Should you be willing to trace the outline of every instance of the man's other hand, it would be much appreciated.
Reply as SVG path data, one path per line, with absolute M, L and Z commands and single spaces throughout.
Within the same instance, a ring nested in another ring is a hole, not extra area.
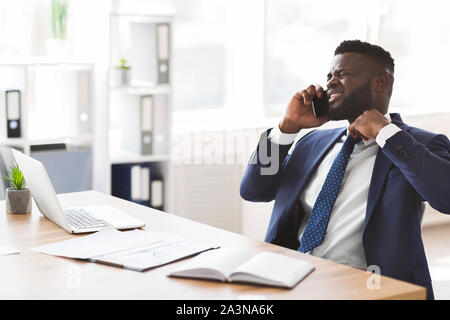
M 385 126 L 389 124 L 389 120 L 382 114 L 377 110 L 373 109 L 371 110 L 367 110 L 356 119 L 349 127 L 349 131 L 350 135 L 354 138 L 360 137 L 364 140 L 375 139 L 381 129 Z

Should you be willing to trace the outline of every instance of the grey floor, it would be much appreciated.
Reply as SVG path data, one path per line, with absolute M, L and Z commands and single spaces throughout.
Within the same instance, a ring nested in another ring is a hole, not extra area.
M 434 226 L 424 227 L 422 231 L 422 235 L 429 266 L 434 289 L 435 299 L 441 299 L 450 300 L 450 223 Z

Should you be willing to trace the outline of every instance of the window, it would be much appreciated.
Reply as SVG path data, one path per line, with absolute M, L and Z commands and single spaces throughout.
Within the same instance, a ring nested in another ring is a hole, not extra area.
M 174 128 L 191 128 L 199 129 L 238 126 L 263 117 L 264 23 L 264 1 L 258 0 L 239 1 L 235 0 L 195 0 L 189 1 L 175 0 L 175 26 L 173 32 L 173 84 Z
M 450 23 L 446 0 L 415 1 L 409 0 L 317 0 L 313 2 L 305 0 L 147 0 L 112 0 L 112 9 L 119 7 L 124 10 L 133 4 L 144 6 L 146 12 L 174 14 L 172 34 L 172 73 L 174 121 L 203 121 L 218 120 L 223 123 L 242 119 L 243 123 L 281 116 L 293 94 L 311 84 L 324 84 L 335 47 L 344 39 L 359 39 L 379 44 L 392 53 L 396 63 L 395 81 L 390 110 L 405 113 L 447 112 L 447 108 L 438 92 L 445 84 L 445 77 L 450 69 Z M 0 1 L 0 56 L 37 56 L 46 55 L 45 39 L 51 38 L 51 2 L 47 0 Z M 110 4 L 108 0 L 96 1 L 78 0 L 69 3 L 68 37 L 71 44 L 70 54 L 74 56 L 94 57 L 100 63 L 107 60 L 108 39 L 105 35 Z
M 225 13 L 227 2 L 220 0 L 197 0 L 191 1 L 175 0 L 175 23 L 172 31 L 173 39 L 173 49 L 172 53 L 173 61 L 173 88 L 175 93 L 173 97 L 173 107 L 175 111 L 188 110 L 199 110 L 223 108 L 225 103 L 225 87 L 226 17 Z
M 51 13 L 49 0 L 37 0 L 33 1 L 19 0 L 14 1 L 0 1 L 0 56 L 22 56 L 45 55 L 44 39 L 51 36 Z
M 396 65 L 394 89 L 390 104 L 390 111 L 408 114 L 447 112 L 447 106 L 438 90 L 446 85 L 445 78 L 450 69 L 450 22 L 448 18 L 447 1 L 432 0 L 428 2 L 400 0 L 352 0 L 344 1 L 320 0 L 312 2 L 301 0 L 267 0 L 265 40 L 266 44 L 264 89 L 266 116 L 282 116 L 291 96 L 297 91 L 302 90 L 311 84 L 326 84 L 326 75 L 335 49 L 342 40 L 358 39 L 380 45 L 392 54 Z
M 395 79 L 393 95 L 391 99 L 390 110 L 403 113 L 414 114 L 448 112 L 449 108 L 444 89 L 447 85 L 447 78 L 450 71 L 450 19 L 448 19 L 448 1 L 442 1 L 432 0 L 427 2 L 417 1 L 383 1 L 383 9 L 380 13 L 379 20 L 378 43 L 390 51 L 395 60 Z
M 343 39 L 364 38 L 365 19 L 362 13 L 363 5 L 361 0 L 336 1 L 330 0 L 318 0 L 313 2 L 296 0 L 267 0 L 266 24 L 265 91 L 265 108 L 268 116 L 282 115 L 291 98 L 296 92 L 304 89 L 311 84 L 320 84 L 325 87 L 326 83 L 326 78 L 335 48 Z

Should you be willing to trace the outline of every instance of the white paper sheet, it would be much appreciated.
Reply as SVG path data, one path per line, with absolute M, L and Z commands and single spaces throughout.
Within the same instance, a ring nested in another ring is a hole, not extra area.
M 94 258 L 96 262 L 110 263 L 111 264 L 120 265 L 131 270 L 142 271 L 152 268 L 193 255 L 197 254 L 206 250 L 218 247 L 207 242 L 206 241 L 192 240 L 184 240 L 170 243 L 165 242 L 123 251 Z
M 122 232 L 115 229 L 104 229 L 90 235 L 77 237 L 72 239 L 32 248 L 35 251 L 47 254 L 72 258 L 87 259 L 99 256 L 143 246 L 165 242 L 170 243 L 182 240 L 183 238 L 169 234 L 139 230 L 135 230 Z
M 11 246 L 1 246 L 0 249 L 0 256 L 5 255 L 17 254 L 21 252 L 15 248 Z

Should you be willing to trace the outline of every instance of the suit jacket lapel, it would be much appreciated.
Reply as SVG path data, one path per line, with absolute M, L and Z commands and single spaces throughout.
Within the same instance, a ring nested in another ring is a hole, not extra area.
M 314 147 L 315 150 L 311 150 L 312 154 L 314 154 L 313 158 L 309 160 L 305 167 L 299 166 L 299 163 L 294 161 L 296 167 L 297 173 L 290 175 L 295 179 L 292 179 L 292 186 L 288 186 L 296 191 L 290 194 L 296 197 L 292 199 L 297 199 L 302 191 L 309 180 L 312 174 L 330 149 L 342 135 L 346 132 L 347 128 L 340 128 L 334 130 L 331 134 L 327 135 L 322 135 L 315 144 Z M 294 150 L 294 151 L 291 157 L 295 157 L 295 151 L 304 152 L 304 150 Z M 314 152 L 317 150 L 317 153 Z M 300 180 L 297 178 L 300 177 Z
M 364 226 L 364 231 L 368 223 L 380 196 L 386 180 L 390 169 L 392 165 L 392 163 L 384 154 L 380 148 L 377 153 L 370 184 L 369 189 Z M 393 113 L 391 117 L 392 122 L 400 127 L 405 126 L 399 114 Z

